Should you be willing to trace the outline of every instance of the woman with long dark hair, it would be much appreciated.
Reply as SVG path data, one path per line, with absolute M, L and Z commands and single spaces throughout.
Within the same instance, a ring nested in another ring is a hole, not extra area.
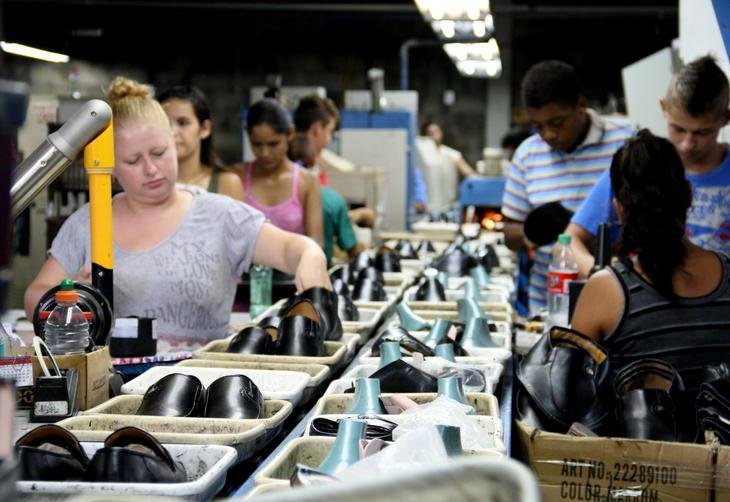
M 573 328 L 603 343 L 609 354 L 614 371 L 634 361 L 648 357 L 663 359 L 679 371 L 687 388 L 696 391 L 704 366 L 726 361 L 730 352 L 730 256 L 699 248 L 688 239 L 685 225 L 692 198 L 691 187 L 685 176 L 682 162 L 674 146 L 667 140 L 654 136 L 645 129 L 640 131 L 615 153 L 610 167 L 611 181 L 615 195 L 614 202 L 622 227 L 618 248 L 619 263 L 595 274 L 589 280 L 580 296 L 572 321 Z
M 201 90 L 191 85 L 178 85 L 161 91 L 157 97 L 170 121 L 175 141 L 179 167 L 178 182 L 186 184 L 197 185 L 212 193 L 219 193 L 243 201 L 243 192 L 238 174 L 225 169 L 213 146 L 213 123 L 209 103 Z

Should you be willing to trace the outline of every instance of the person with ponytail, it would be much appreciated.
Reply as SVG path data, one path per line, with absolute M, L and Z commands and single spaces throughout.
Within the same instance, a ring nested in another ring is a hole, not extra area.
M 613 371 L 617 371 L 631 362 L 648 357 L 663 359 L 679 371 L 689 391 L 697 391 L 703 367 L 727 360 L 730 349 L 730 257 L 725 253 L 706 250 L 689 241 L 686 230 L 687 213 L 692 203 L 692 188 L 686 177 L 682 161 L 672 143 L 643 129 L 614 154 L 610 168 L 610 179 L 615 194 L 614 205 L 621 223 L 621 231 L 617 247 L 619 262 L 595 274 L 589 279 L 580 296 L 572 320 L 574 329 L 602 343 L 608 351 Z
M 201 90 L 191 85 L 177 85 L 164 90 L 158 94 L 157 98 L 170 120 L 178 158 L 178 183 L 197 185 L 213 193 L 222 193 L 242 202 L 244 196 L 240 180 L 237 174 L 227 170 L 215 151 L 213 144 L 213 123 L 209 103 Z
M 230 316 L 238 279 L 253 263 L 266 265 L 293 274 L 298 291 L 318 286 L 331 288 L 324 254 L 319 246 L 309 238 L 281 230 L 266 222 L 262 212 L 229 197 L 211 193 L 191 185 L 177 185 L 178 163 L 174 136 L 167 116 L 161 105 L 151 97 L 149 88 L 134 81 L 119 77 L 110 84 L 107 94 L 113 113 L 115 166 L 114 175 L 123 189 L 112 201 L 114 252 L 114 312 L 116 317 L 136 316 L 156 319 L 158 340 L 163 344 L 160 350 L 190 350 L 228 334 Z M 42 295 L 65 277 L 88 278 L 90 262 L 89 209 L 87 204 L 66 220 L 52 244 L 47 261 L 25 292 L 25 312 L 30 316 Z

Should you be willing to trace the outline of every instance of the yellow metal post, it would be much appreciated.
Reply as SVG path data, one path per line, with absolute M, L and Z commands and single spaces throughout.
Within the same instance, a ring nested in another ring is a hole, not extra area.
M 113 308 L 113 264 L 112 205 L 111 190 L 114 161 L 113 127 L 111 120 L 109 126 L 84 148 L 84 165 L 89 177 L 89 186 L 92 277 L 92 284 L 102 292 L 109 304 Z

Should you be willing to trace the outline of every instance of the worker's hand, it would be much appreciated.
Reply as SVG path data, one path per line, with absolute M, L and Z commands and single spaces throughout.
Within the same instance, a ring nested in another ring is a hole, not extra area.
M 313 287 L 323 287 L 332 291 L 332 285 L 328 274 L 325 255 L 318 247 L 315 253 L 307 253 L 302 256 L 295 273 L 295 285 L 298 293 Z
M 73 278 L 74 281 L 89 284 L 92 282 L 91 275 L 91 268 L 88 264 L 87 266 L 82 267 L 82 268 Z
M 415 203 L 414 204 L 414 208 L 417 214 L 421 214 L 425 213 L 427 209 L 425 204 L 421 202 L 417 202 Z

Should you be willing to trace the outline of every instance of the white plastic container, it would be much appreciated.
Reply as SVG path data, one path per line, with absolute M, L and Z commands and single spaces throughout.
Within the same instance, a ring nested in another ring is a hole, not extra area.
M 244 375 L 250 378 L 258 387 L 265 399 L 277 399 L 289 401 L 295 406 L 300 400 L 304 389 L 309 383 L 310 375 L 303 372 L 247 369 L 191 367 L 183 366 L 157 366 L 149 369 L 139 376 L 122 386 L 122 394 L 145 394 L 148 388 L 169 374 L 179 373 L 198 377 L 206 389 L 215 380 L 223 376 L 234 375 Z
M 182 483 L 106 483 L 73 481 L 57 482 L 19 481 L 16 486 L 20 500 L 64 500 L 75 495 L 82 494 L 170 497 L 175 497 L 182 500 L 201 501 L 211 500 L 224 486 L 227 470 L 236 462 L 236 451 L 229 446 L 213 445 L 190 445 L 164 444 L 166 448 L 174 460 L 179 461 L 185 466 L 189 481 Z M 93 456 L 94 452 L 103 447 L 103 443 L 81 443 L 89 458 Z

